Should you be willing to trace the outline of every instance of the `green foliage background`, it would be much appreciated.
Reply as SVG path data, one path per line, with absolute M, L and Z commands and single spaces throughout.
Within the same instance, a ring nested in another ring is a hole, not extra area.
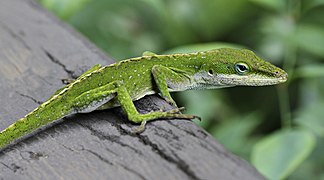
M 83 34 L 112 57 L 118 60 L 141 55 L 143 51 L 148 50 L 158 53 L 187 52 L 223 47 L 243 47 L 253 50 L 260 56 L 286 70 L 289 75 L 289 82 L 278 86 L 266 87 L 240 87 L 210 91 L 184 92 L 175 94 L 178 104 L 187 107 L 187 112 L 201 116 L 204 120 L 200 125 L 206 129 L 229 150 L 251 162 L 263 174 L 270 179 L 324 179 L 324 110 L 324 0 L 172 0 L 39 0 L 40 3 Z

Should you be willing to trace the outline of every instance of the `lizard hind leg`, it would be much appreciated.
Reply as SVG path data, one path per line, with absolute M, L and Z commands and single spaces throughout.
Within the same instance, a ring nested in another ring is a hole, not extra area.
M 74 110 L 78 113 L 87 113 L 93 111 L 97 109 L 104 104 L 108 102 L 115 97 L 116 97 L 116 90 L 113 83 L 110 83 L 99 87 L 85 92 L 80 95 L 72 102 Z

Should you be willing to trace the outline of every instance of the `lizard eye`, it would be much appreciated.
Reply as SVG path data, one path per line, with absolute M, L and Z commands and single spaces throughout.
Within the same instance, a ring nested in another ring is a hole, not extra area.
M 238 63 L 236 64 L 235 65 L 235 70 L 238 74 L 242 75 L 246 74 L 249 70 L 249 67 L 244 63 Z
M 213 76 L 213 70 L 210 69 L 208 72 L 209 75 L 212 76 Z

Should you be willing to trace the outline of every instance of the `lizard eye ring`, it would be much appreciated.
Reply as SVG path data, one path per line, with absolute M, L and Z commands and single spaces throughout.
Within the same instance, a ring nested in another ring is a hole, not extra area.
M 249 68 L 247 64 L 243 63 L 239 63 L 235 64 L 235 70 L 239 75 L 243 75 L 247 73 L 249 70 Z

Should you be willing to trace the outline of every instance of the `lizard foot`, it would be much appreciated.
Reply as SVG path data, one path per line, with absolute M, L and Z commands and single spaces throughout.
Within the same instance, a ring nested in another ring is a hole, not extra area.
M 173 114 L 181 113 L 181 111 L 185 110 L 185 107 L 178 107 L 180 108 L 176 108 L 166 111 L 167 112 Z

